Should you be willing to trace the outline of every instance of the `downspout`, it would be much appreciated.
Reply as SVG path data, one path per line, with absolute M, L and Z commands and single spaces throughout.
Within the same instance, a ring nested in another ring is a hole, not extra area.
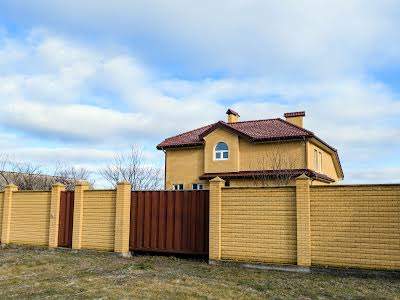
M 305 169 L 308 169 L 308 144 L 306 138 L 307 137 L 303 137 L 303 138 L 305 145 Z M 311 178 L 311 186 L 312 184 L 315 179 L 313 178 Z
M 306 137 L 303 137 L 304 142 L 305 146 L 305 154 L 304 159 L 305 159 L 304 163 L 305 169 L 308 169 L 308 145 L 306 139 Z

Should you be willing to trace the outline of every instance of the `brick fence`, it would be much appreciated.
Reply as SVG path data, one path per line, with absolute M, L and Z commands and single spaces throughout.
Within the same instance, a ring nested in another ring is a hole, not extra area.
M 129 252 L 130 193 L 132 188 L 129 183 L 123 182 L 118 184 L 116 190 L 89 190 L 89 185 L 83 181 L 75 186 L 75 196 L 73 216 L 73 228 L 72 249 L 89 249 L 125 253 Z M 0 194 L 0 240 L 2 244 L 12 244 L 46 246 L 53 248 L 57 247 L 58 243 L 60 204 L 60 195 L 65 186 L 59 184 L 54 184 L 51 191 L 18 191 L 17 187 L 13 185 L 6 186 L 5 191 Z
M 296 181 L 296 185 L 288 187 L 225 187 L 223 179 L 215 178 L 210 181 L 209 232 L 209 257 L 211 261 L 221 260 L 275 264 L 286 264 L 303 266 L 336 267 L 344 267 L 385 270 L 400 270 L 400 185 L 352 185 L 312 186 L 309 177 L 301 176 Z M 90 249 L 123 253 L 129 253 L 131 186 L 127 183 L 119 183 L 116 190 L 90 190 L 85 181 L 76 185 L 73 218 L 72 249 Z M 10 184 L 0 195 L 0 240 L 2 244 L 15 244 L 47 246 L 51 248 L 57 247 L 58 241 L 60 206 L 60 195 L 64 190 L 64 186 L 56 183 L 50 191 L 18 191 L 16 186 Z
M 233 260 L 247 262 L 256 262 L 276 264 L 296 264 L 300 266 L 338 267 L 389 270 L 400 270 L 400 185 L 353 185 L 311 186 L 311 180 L 305 176 L 300 176 L 296 181 L 296 187 L 258 187 L 234 188 L 224 187 L 223 179 L 215 179 L 210 182 L 210 231 L 210 260 Z

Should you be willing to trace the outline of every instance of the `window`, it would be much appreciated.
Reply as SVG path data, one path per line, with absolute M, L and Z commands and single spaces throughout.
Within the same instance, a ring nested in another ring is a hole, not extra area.
M 225 187 L 230 187 L 230 181 L 229 180 L 225 180 Z
M 203 190 L 203 184 L 197 183 L 193 183 L 192 185 L 192 189 L 195 190 Z
M 228 160 L 229 156 L 229 149 L 227 144 L 223 142 L 220 142 L 216 145 L 215 150 L 215 160 Z
M 318 171 L 318 152 L 315 148 L 314 151 L 314 171 Z
M 319 172 L 322 173 L 322 152 L 319 152 Z
M 322 152 L 317 150 L 318 149 L 314 149 L 314 171 L 321 173 L 322 173 Z
M 183 184 L 173 184 L 173 190 L 183 190 Z

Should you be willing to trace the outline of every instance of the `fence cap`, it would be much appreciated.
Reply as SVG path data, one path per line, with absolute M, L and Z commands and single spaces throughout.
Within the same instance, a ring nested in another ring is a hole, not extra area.
M 5 188 L 18 189 L 18 186 L 12 183 L 7 185 L 6 184 Z
M 51 185 L 54 187 L 65 187 L 65 185 L 59 182 L 57 182 Z
M 89 183 L 87 181 L 83 180 L 80 180 L 76 182 L 75 186 L 89 186 Z
M 210 180 L 210 182 L 224 182 L 226 181 L 222 179 L 218 176 Z
M 304 172 L 303 174 L 297 177 L 296 180 L 311 180 L 310 176 L 309 178 Z
M 130 182 L 125 180 L 125 181 L 118 182 L 117 185 L 131 185 L 131 183 Z

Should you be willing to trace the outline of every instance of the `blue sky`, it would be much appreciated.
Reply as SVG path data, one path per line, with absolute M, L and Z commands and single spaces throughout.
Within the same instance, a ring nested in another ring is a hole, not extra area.
M 184 1 L 95 1 L 3 0 L 0 5 L 0 144 L 2 153 L 26 160 L 49 165 L 59 160 L 96 171 L 118 151 L 126 151 L 133 143 L 146 149 L 149 162 L 162 164 L 162 154 L 155 150 L 156 144 L 166 137 L 226 118 L 225 112 L 228 106 L 238 111 L 242 120 L 281 117 L 284 112 L 306 110 L 306 127 L 338 149 L 345 173 L 345 183 L 374 182 L 400 182 L 400 5 L 398 1 L 287 1 L 200 1 L 196 3 Z

